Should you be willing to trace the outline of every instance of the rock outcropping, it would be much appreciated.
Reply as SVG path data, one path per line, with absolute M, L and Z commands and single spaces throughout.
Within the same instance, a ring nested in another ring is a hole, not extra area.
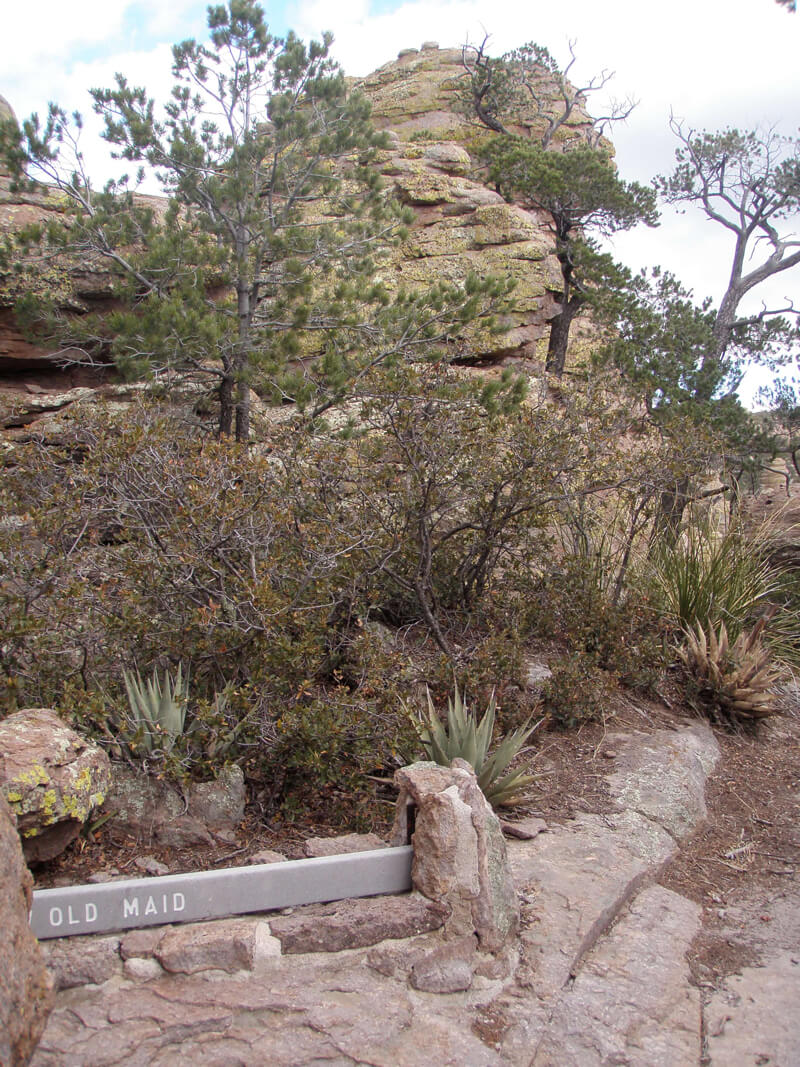
M 500 332 L 478 338 L 468 328 L 462 340 L 462 360 L 489 366 L 531 359 L 555 312 L 561 282 L 551 236 L 541 217 L 506 203 L 497 192 L 483 184 L 473 151 L 487 132 L 467 118 L 458 103 L 464 76 L 460 49 L 441 49 L 430 43 L 408 51 L 357 84 L 372 101 L 374 124 L 388 133 L 390 145 L 378 163 L 386 185 L 415 215 L 407 238 L 380 273 L 388 286 L 424 288 L 437 280 L 461 281 L 471 272 L 514 278 L 513 306 Z M 0 427 L 12 428 L 29 424 L 68 404 L 87 400 L 75 387 L 103 384 L 103 369 L 59 369 L 61 357 L 29 342 L 12 312 L 17 294 L 13 277 L 0 278 Z M 63 306 L 75 313 L 112 307 L 110 276 L 101 261 L 51 262 L 40 282 L 60 293 Z M 45 222 L 64 211 L 58 195 L 44 188 L 32 193 L 11 193 L 8 178 L 0 175 L 0 235 L 11 233 L 32 222 Z M 148 205 L 159 211 L 165 202 L 147 196 Z M 576 111 L 573 124 L 585 123 L 587 117 Z

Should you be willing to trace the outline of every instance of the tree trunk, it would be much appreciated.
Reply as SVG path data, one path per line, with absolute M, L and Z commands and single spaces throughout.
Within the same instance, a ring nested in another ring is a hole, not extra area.
M 246 373 L 250 356 L 250 329 L 253 306 L 250 286 L 241 275 L 237 284 L 238 342 L 235 358 L 236 378 L 236 442 L 248 444 L 250 428 L 250 391 Z
M 247 444 L 249 440 L 250 426 L 250 391 L 248 381 L 241 379 L 237 382 L 236 397 L 236 420 L 235 437 L 237 442 Z
M 564 372 L 571 324 L 584 302 L 582 297 L 578 294 L 574 294 L 570 299 L 563 301 L 561 313 L 551 321 L 551 326 L 546 363 L 546 371 L 561 378 Z
M 218 429 L 219 438 L 231 436 L 233 428 L 233 378 L 231 374 L 225 373 L 221 380 L 219 388 L 219 397 L 220 405 Z
M 689 502 L 689 478 L 684 476 L 669 488 L 661 491 L 658 510 L 655 516 L 651 538 L 651 548 L 660 542 L 671 548 L 676 543 L 683 515 Z

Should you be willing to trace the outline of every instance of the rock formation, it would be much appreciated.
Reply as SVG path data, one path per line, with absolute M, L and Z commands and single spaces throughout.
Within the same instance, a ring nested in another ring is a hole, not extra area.
M 391 145 L 378 162 L 387 188 L 415 213 L 407 239 L 380 273 L 387 284 L 421 289 L 438 279 L 461 281 L 471 272 L 509 276 L 515 280 L 514 304 L 501 332 L 476 339 L 472 330 L 464 331 L 462 360 L 490 366 L 532 358 L 557 308 L 555 302 L 561 282 L 550 233 L 536 215 L 504 202 L 500 195 L 483 184 L 475 164 L 474 149 L 487 132 L 460 112 L 459 99 L 463 73 L 460 49 L 440 49 L 431 43 L 409 50 L 356 85 L 371 99 L 375 124 L 387 132 Z M 13 277 L 0 278 L 0 380 L 0 427 L 23 426 L 62 406 L 87 398 L 70 391 L 80 386 L 102 384 L 103 370 L 74 367 L 59 371 L 59 357 L 29 342 L 14 318 L 13 305 L 18 294 Z M 37 275 L 38 282 L 58 291 L 64 307 L 75 314 L 112 307 L 111 280 L 101 261 L 52 262 Z M 44 188 L 31 193 L 11 193 L 8 178 L 0 177 L 0 235 L 12 233 L 30 222 L 45 222 L 62 211 L 58 197 Z M 148 196 L 149 205 L 158 210 L 164 202 Z M 587 121 L 577 112 L 573 124 Z
M 399 790 L 392 840 L 393 845 L 406 843 L 412 827 L 410 817 L 413 810 L 413 831 L 410 836 L 414 849 L 412 880 L 414 887 L 426 897 L 446 909 L 445 936 L 474 949 L 473 938 L 485 952 L 499 952 L 517 929 L 519 922 L 519 907 L 508 864 L 505 845 L 499 821 L 480 790 L 474 771 L 466 761 L 455 759 L 450 769 L 428 762 L 417 763 L 396 772 L 395 783 Z

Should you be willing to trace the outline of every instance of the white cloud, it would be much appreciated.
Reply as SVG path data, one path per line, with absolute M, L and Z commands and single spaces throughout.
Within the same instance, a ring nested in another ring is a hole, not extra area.
M 112 3 L 107 0 L 81 0 L 79 15 L 74 6 L 55 0 L 42 0 L 35 6 L 18 3 L 6 5 L 3 15 L 3 33 L 0 39 L 0 68 L 3 72 L 4 86 L 18 74 L 38 67 L 42 60 L 67 57 L 74 50 L 96 45 L 120 31 L 128 3 Z M 48 74 L 39 67 L 41 74 Z

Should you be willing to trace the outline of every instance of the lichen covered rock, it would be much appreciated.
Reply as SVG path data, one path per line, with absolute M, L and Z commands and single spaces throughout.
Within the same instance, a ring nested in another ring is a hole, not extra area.
M 26 858 L 29 862 L 41 862 L 59 854 L 74 839 L 93 810 L 103 803 L 111 784 L 110 762 L 105 751 L 70 728 L 54 710 L 39 708 L 18 711 L 0 722 L 0 790 L 15 815 Z

